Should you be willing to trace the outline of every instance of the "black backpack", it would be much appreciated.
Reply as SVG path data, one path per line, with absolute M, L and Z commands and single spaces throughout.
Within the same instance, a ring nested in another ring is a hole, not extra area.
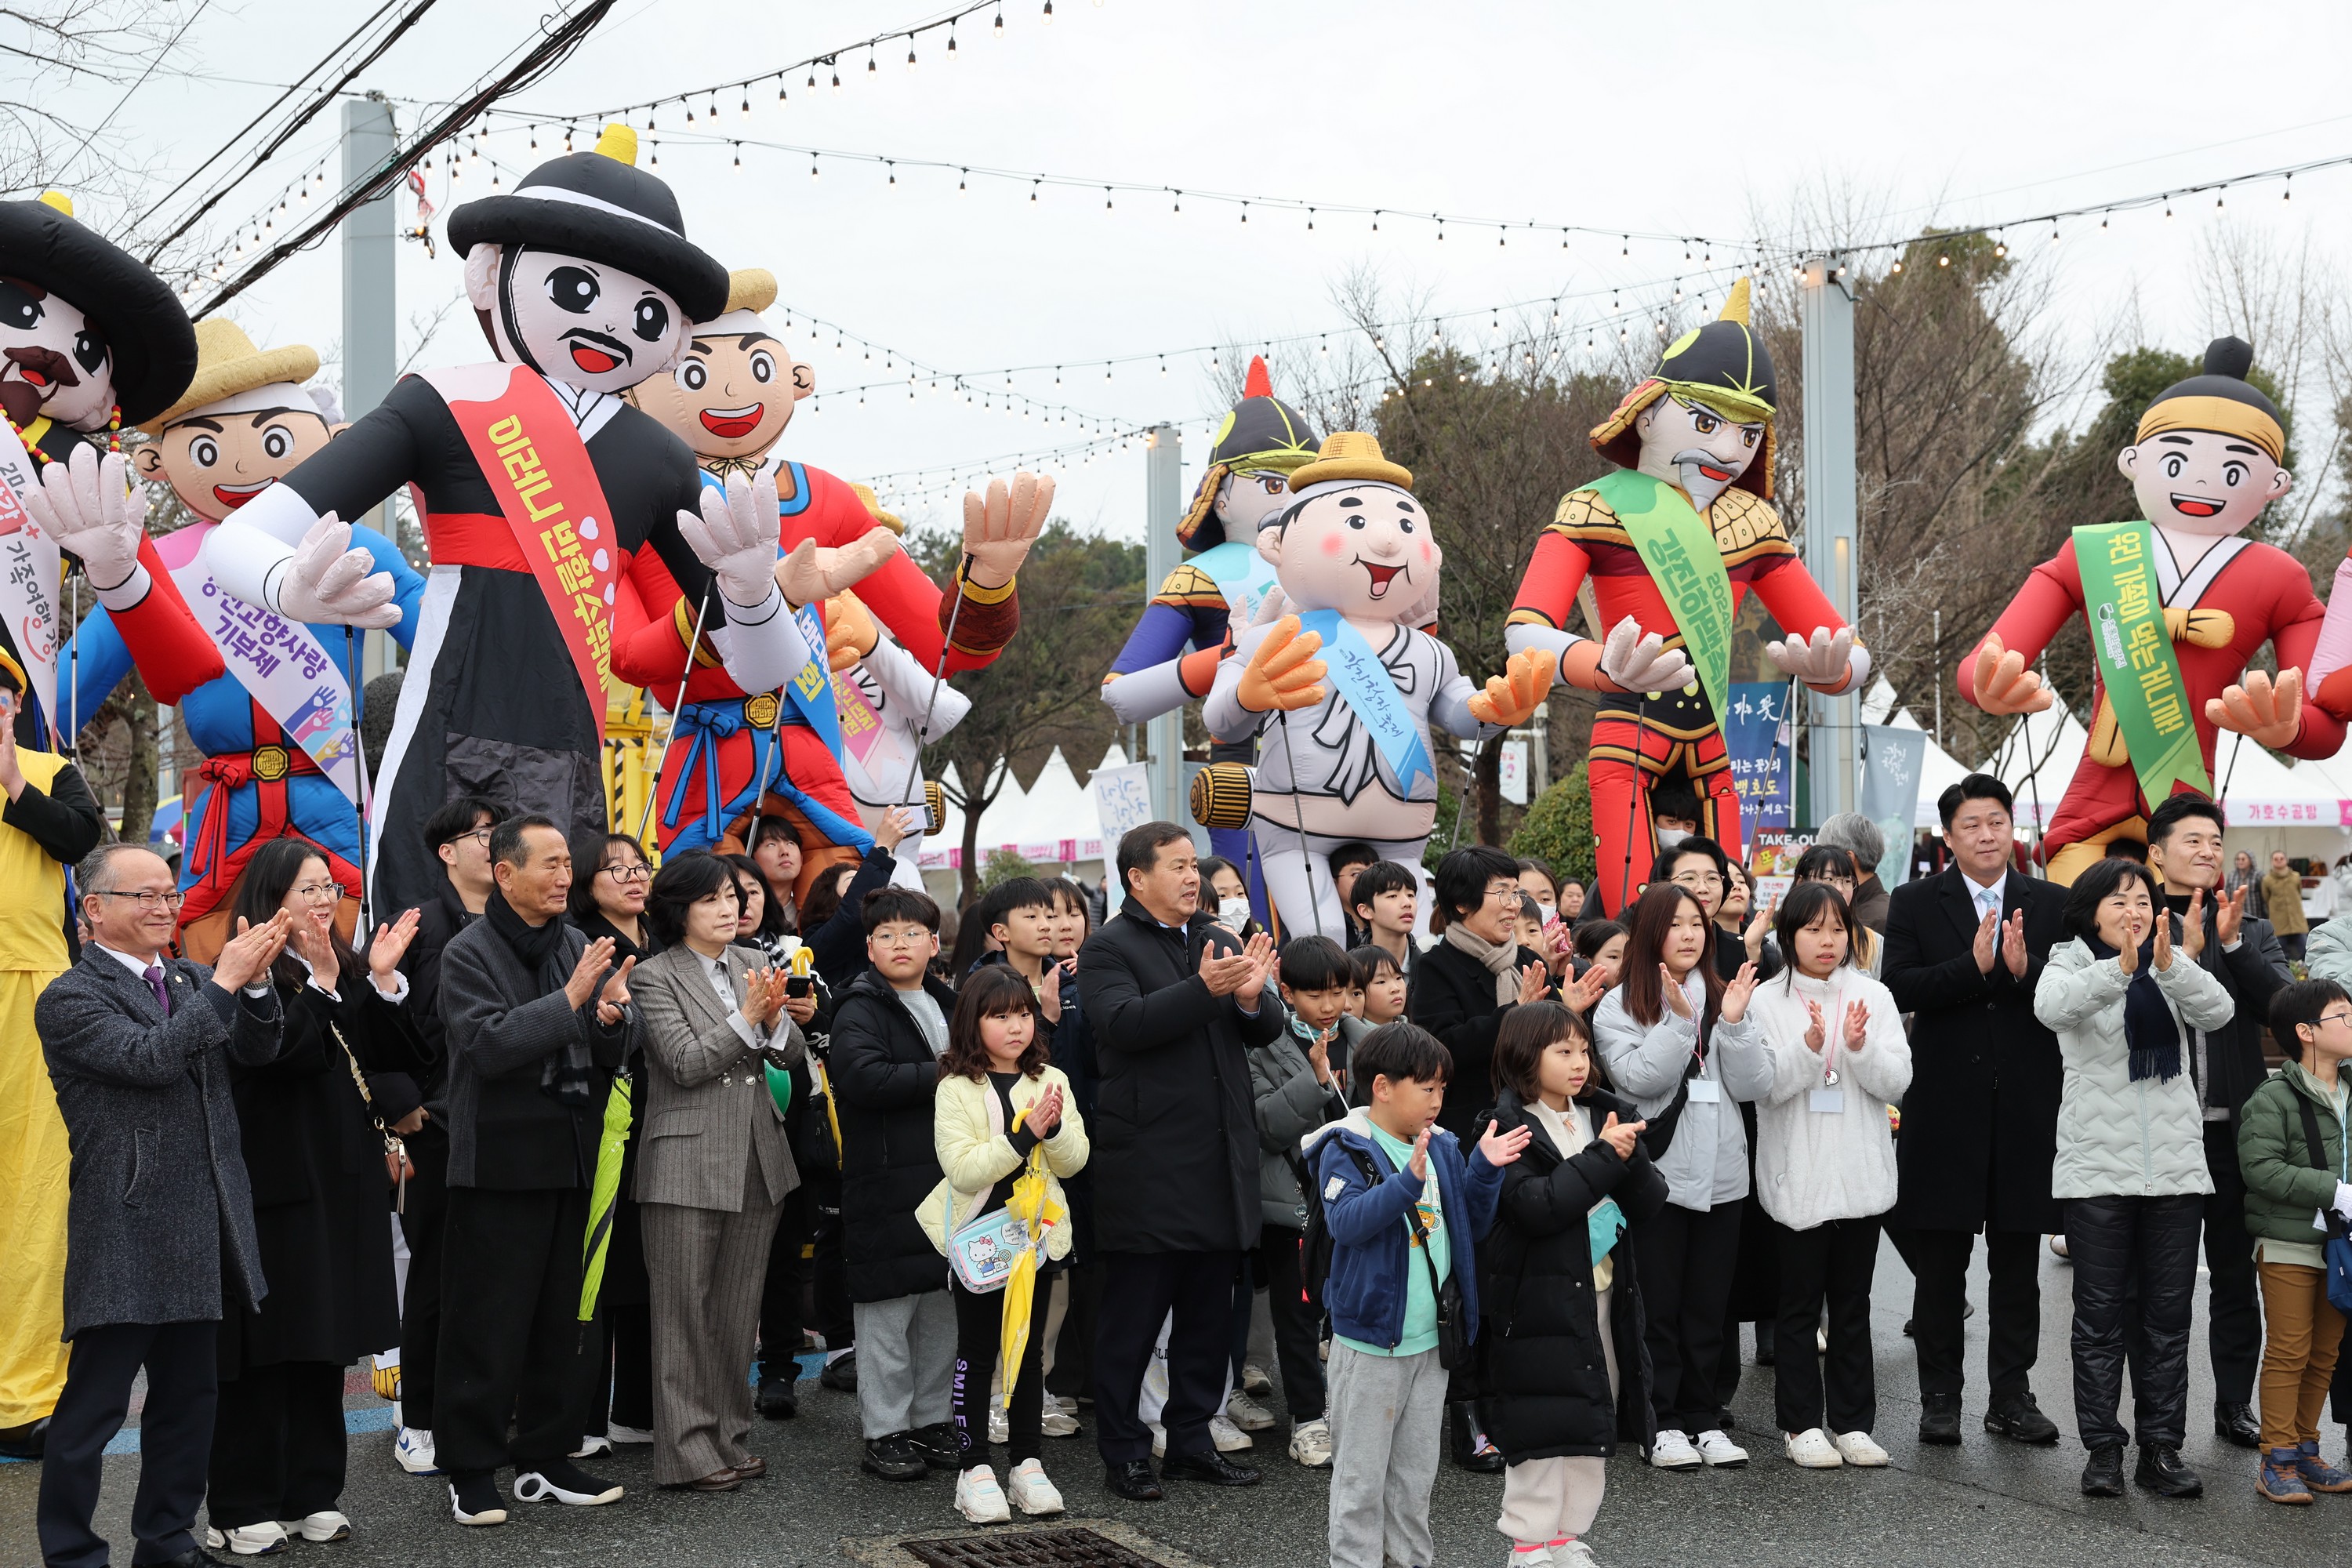
M 1302 1248 L 1302 1276 L 1307 1301 L 1319 1310 L 1323 1305 L 1323 1291 L 1329 1271 L 1334 1245 L 1327 1227 L 1321 1185 L 1301 1153 L 1288 1156 L 1305 1201 L 1307 1215 Z M 1377 1184 L 1381 1177 L 1368 1153 L 1344 1142 L 1339 1146 L 1351 1158 L 1367 1184 Z

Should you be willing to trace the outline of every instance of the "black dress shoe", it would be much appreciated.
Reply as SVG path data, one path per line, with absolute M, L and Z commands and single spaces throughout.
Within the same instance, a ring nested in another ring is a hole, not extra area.
M 1128 1500 L 1146 1501 L 1162 1500 L 1164 1493 L 1148 1459 L 1135 1459 L 1106 1467 L 1105 1489 Z
M 1450 1457 L 1455 1467 L 1475 1473 L 1495 1473 L 1506 1468 L 1503 1455 L 1490 1444 L 1483 1443 L 1473 1402 L 1460 1401 L 1448 1404 Z
M 2237 1447 L 2254 1450 L 2262 1446 L 2259 1421 L 2253 1410 L 2246 1405 L 2217 1404 L 2214 1426 L 2216 1435 Z
M 1987 1432 L 2026 1444 L 2039 1446 L 2056 1443 L 2060 1435 L 2056 1425 L 2040 1410 L 2033 1395 L 2029 1392 L 1996 1401 L 1984 1418 L 1984 1427 Z
M 0 1458 L 22 1460 L 37 1460 L 42 1458 L 50 1417 L 42 1416 L 30 1423 L 0 1429 Z
M 1225 1487 L 1245 1487 L 1258 1484 L 1262 1476 L 1257 1469 L 1234 1464 L 1221 1453 L 1212 1449 L 1198 1454 L 1167 1457 L 1160 1468 L 1163 1479 L 1178 1477 Z
M 2200 1477 L 2183 1461 L 2177 1448 L 2162 1444 L 2141 1447 L 2133 1479 L 2137 1486 L 2165 1498 L 2189 1499 L 2200 1497 L 2204 1489 Z
M 187 1551 L 173 1558 L 160 1560 L 147 1568 L 230 1568 L 230 1564 L 223 1559 L 212 1556 L 199 1545 L 192 1544 Z
M 829 1362 L 821 1373 L 818 1380 L 824 1388 L 836 1392 L 855 1394 L 857 1386 L 856 1352 L 853 1349 L 839 1358 Z
M 1919 1429 L 1919 1439 L 1922 1443 L 1938 1446 L 1958 1446 L 1962 1440 L 1960 1419 L 1960 1397 L 1955 1394 L 1929 1394 L 1922 1396 L 1922 1412 Z
M 1777 1351 L 1777 1322 L 1759 1321 L 1755 1326 L 1756 1352 L 1755 1364 L 1761 1366 L 1775 1365 Z
M 866 1471 L 883 1479 L 899 1481 L 919 1480 L 928 1473 L 929 1467 L 913 1444 L 908 1434 L 898 1433 L 870 1440 L 866 1445 L 861 1465 Z
M 2122 1449 L 2118 1445 L 2092 1449 L 2082 1474 L 2079 1489 L 2083 1496 L 2114 1498 L 2123 1496 L 2125 1491 L 2122 1463 Z
M 762 1417 L 773 1420 L 793 1419 L 796 1415 L 798 1407 L 795 1382 L 783 1377 L 767 1378 L 763 1377 L 757 1391 L 755 1404 L 758 1414 Z

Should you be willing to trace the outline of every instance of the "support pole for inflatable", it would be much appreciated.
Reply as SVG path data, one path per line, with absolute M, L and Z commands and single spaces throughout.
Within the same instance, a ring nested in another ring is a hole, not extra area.
M 1853 296 L 1843 255 L 1808 257 L 1802 265 L 1800 290 L 1801 300 L 1805 525 L 1802 552 L 1806 565 L 1841 617 L 1853 626 L 1855 615 L 1857 508 Z M 1858 690 L 1832 697 L 1812 692 L 1809 710 L 1809 784 L 1813 823 L 1854 808 L 1858 795 Z
M 1174 530 L 1182 507 L 1180 437 L 1173 425 L 1160 424 L 1148 432 L 1146 459 L 1146 592 L 1149 596 L 1178 564 L 1181 552 Z M 1146 728 L 1150 792 L 1155 817 L 1191 826 L 1184 789 L 1182 710 L 1179 709 L 1150 721 Z M 1195 828 L 1196 841 L 1205 854 L 1205 829 Z
M 379 405 L 394 385 L 398 365 L 394 267 L 396 247 L 394 201 L 390 193 L 352 211 L 342 222 L 342 352 L 341 405 L 345 419 L 355 420 Z M 378 93 L 364 97 L 346 100 L 341 107 L 341 175 L 345 189 L 378 173 L 393 157 L 397 142 L 391 107 Z M 360 634 L 361 658 L 352 676 L 354 690 L 389 669 L 393 638 Z M 348 520 L 393 537 L 392 504 L 388 500 L 362 516 Z

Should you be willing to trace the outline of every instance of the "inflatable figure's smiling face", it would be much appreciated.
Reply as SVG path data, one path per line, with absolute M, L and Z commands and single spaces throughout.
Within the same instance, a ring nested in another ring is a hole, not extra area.
M 106 424 L 114 404 L 111 355 L 106 342 L 79 309 L 37 285 L 0 276 L 0 405 L 19 427 L 45 415 L 71 428 L 91 430 Z
M 2288 493 L 2293 476 L 2258 446 L 2242 437 L 2209 431 L 2173 429 L 2154 436 L 2118 453 L 2118 468 L 2131 482 L 2144 518 L 2158 528 L 2186 533 L 2226 538 L 2243 531 L 2270 502 Z
M 531 365 L 551 380 L 588 391 L 617 394 L 673 365 L 685 343 L 688 322 L 674 299 L 652 284 L 609 265 L 547 250 L 478 245 L 467 256 L 467 281 L 470 301 L 489 318 L 500 359 Z
M 1288 513 L 1286 522 L 1261 530 L 1256 539 L 1260 554 L 1276 567 L 1282 592 L 1292 606 L 1304 610 L 1336 610 L 1353 620 L 1389 621 L 1398 620 L 1401 608 L 1424 599 L 1443 562 L 1427 515 L 1412 493 L 1398 486 L 1371 481 L 1335 481 L 1317 487 Z
M 179 500 L 200 517 L 217 522 L 322 448 L 341 426 L 331 426 L 298 388 L 288 388 L 300 405 L 250 412 L 225 412 L 216 404 L 196 408 L 164 428 L 157 438 L 140 447 L 132 457 L 141 477 L 169 483 Z
M 699 458 L 739 458 L 762 455 L 781 437 L 797 401 L 814 391 L 814 370 L 794 359 L 778 340 L 765 331 L 705 332 L 692 338 L 676 369 L 667 375 L 646 380 L 632 395 L 640 406 L 685 440 Z
M 1705 510 L 1744 473 L 1762 449 L 1765 426 L 1761 421 L 1742 424 L 1705 405 L 1669 394 L 1658 398 L 1635 417 L 1635 429 L 1641 445 L 1639 470 L 1683 488 L 1696 509 Z

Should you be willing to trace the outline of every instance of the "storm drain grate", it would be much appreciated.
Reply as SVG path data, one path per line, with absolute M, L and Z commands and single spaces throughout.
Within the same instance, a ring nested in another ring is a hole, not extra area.
M 959 1538 L 900 1542 L 901 1547 L 930 1568 L 1162 1568 L 1156 1561 L 1087 1529 L 1067 1529 L 1055 1531 L 983 1535 Z

